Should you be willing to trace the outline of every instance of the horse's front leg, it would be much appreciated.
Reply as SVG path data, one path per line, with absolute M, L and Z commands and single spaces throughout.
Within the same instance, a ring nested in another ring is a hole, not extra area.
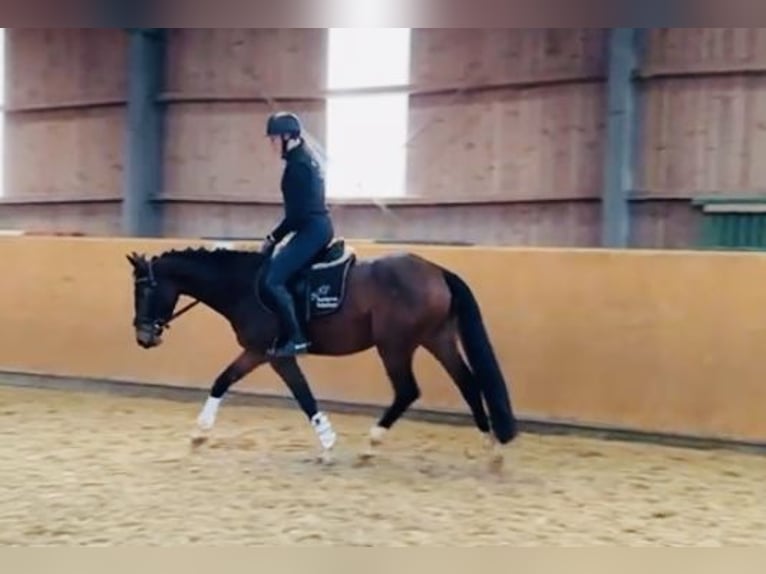
M 197 427 L 192 435 L 192 444 L 197 447 L 205 442 L 214 425 L 220 404 L 224 396 L 231 386 L 252 372 L 255 368 L 264 363 L 265 359 L 261 353 L 245 350 L 217 377 L 211 388 L 210 393 L 197 419 Z
M 320 460 L 325 463 L 333 462 L 332 451 L 335 444 L 337 436 L 326 414 L 318 410 L 317 403 L 308 383 L 295 358 L 289 357 L 272 360 L 271 366 L 285 383 L 309 420 L 319 440 L 321 448 Z

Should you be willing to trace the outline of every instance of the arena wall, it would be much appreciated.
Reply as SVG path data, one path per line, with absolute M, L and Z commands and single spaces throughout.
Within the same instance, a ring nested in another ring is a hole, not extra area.
M 411 250 L 458 271 L 474 287 L 519 412 L 522 417 L 708 437 L 761 441 L 766 439 L 766 421 L 761 414 L 766 395 L 761 363 L 766 339 L 766 325 L 758 312 L 766 308 L 766 255 L 590 250 L 557 250 L 407 246 Z M 133 340 L 131 271 L 124 255 L 132 250 L 154 253 L 189 242 L 78 238 L 0 237 L 0 258 L 6 271 L 0 285 L 0 306 L 3 322 L 0 338 L 0 371 L 127 381 L 206 389 L 219 371 L 237 354 L 237 346 L 226 321 L 200 306 L 174 324 L 162 348 L 142 351 Z M 379 405 L 390 401 L 391 391 L 375 353 L 370 352 L 343 359 L 308 358 L 303 364 L 318 398 Z M 467 412 L 458 394 L 434 360 L 421 351 L 415 368 L 424 393 L 418 407 L 446 411 Z M 286 395 L 286 390 L 269 368 L 262 368 L 240 383 L 237 390 Z M 354 243 L 361 256 L 382 254 L 392 249 L 381 245 Z

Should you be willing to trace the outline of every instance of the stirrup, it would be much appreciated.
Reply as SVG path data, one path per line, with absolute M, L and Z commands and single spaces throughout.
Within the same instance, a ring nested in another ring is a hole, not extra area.
M 300 355 L 308 353 L 310 342 L 306 340 L 297 343 L 293 340 L 289 340 L 280 347 L 273 347 L 266 352 L 268 356 L 276 358 L 282 358 Z

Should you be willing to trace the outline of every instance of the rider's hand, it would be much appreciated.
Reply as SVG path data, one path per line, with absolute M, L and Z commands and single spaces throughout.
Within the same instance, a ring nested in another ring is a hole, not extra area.
M 271 255 L 273 253 L 276 243 L 273 237 L 271 235 L 267 236 L 262 244 L 260 251 L 263 254 Z

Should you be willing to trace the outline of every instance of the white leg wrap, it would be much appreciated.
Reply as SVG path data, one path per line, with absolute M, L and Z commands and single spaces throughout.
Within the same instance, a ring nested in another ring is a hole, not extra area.
M 336 441 L 336 434 L 327 416 L 323 413 L 319 412 L 311 418 L 311 423 L 319 439 L 321 444 L 324 449 L 329 449 L 333 447 Z
M 207 397 L 208 398 L 197 420 L 200 429 L 209 430 L 213 427 L 219 407 L 221 402 L 220 398 Z

